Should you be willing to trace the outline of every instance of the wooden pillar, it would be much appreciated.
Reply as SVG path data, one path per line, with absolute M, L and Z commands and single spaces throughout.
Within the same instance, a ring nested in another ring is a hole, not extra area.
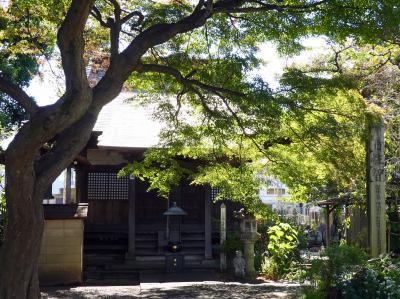
M 87 182 L 87 170 L 81 167 L 77 167 L 75 168 L 76 180 L 75 184 L 76 192 L 76 199 L 77 203 L 86 203 L 88 202 L 87 193 L 87 187 L 88 189 Z
M 387 233 L 386 230 L 386 208 L 385 195 L 384 146 L 384 124 L 383 119 L 375 123 L 369 125 L 369 139 L 367 145 L 367 183 L 368 223 L 369 231 L 368 235 L 370 252 L 371 256 L 375 257 L 387 251 L 386 246 Z
M 223 203 L 222 202 L 220 209 L 220 245 L 222 245 L 225 243 L 226 239 L 226 205 Z M 221 271 L 225 271 L 227 268 L 226 252 L 220 252 L 220 269 Z
M 63 197 L 63 201 L 65 204 L 69 204 L 73 202 L 71 195 L 71 167 L 67 167 L 64 173 L 64 180 Z
M 131 258 L 135 256 L 135 241 L 136 229 L 135 204 L 136 200 L 135 191 L 135 179 L 132 175 L 129 181 L 128 193 L 129 201 L 128 222 L 128 254 Z
M 212 232 L 211 211 L 211 190 L 210 186 L 205 186 L 205 194 L 204 198 L 205 204 L 205 218 L 204 216 L 205 225 L 204 230 L 205 228 L 205 259 L 212 259 Z

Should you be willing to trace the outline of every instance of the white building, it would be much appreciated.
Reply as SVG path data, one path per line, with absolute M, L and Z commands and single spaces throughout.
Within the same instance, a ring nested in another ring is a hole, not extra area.
M 285 216 L 292 219 L 295 219 L 298 224 L 313 224 L 319 223 L 320 219 L 321 208 L 317 206 L 312 205 L 293 202 L 290 201 L 290 195 L 289 188 L 284 184 L 278 180 L 274 179 L 267 179 L 268 187 L 259 191 L 259 196 L 263 203 L 267 205 L 275 212 L 282 216 Z

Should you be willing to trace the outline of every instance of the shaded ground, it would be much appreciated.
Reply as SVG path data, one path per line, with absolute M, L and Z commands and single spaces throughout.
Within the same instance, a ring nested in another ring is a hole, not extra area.
M 43 298 L 66 298 L 70 299 L 81 298 L 147 298 L 151 299 L 172 298 L 176 299 L 191 298 L 249 298 L 265 298 L 269 299 L 288 298 L 292 298 L 298 286 L 294 284 L 269 282 L 253 284 L 249 283 L 204 281 L 205 282 L 179 282 L 145 283 L 135 286 L 100 286 L 96 287 L 90 286 L 85 286 L 65 288 L 48 288 L 43 290 Z

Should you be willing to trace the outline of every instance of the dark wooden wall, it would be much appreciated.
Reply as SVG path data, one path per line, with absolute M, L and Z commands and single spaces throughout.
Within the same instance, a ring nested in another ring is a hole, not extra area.
M 127 178 L 117 178 L 116 174 L 121 167 L 107 167 L 97 166 L 95 167 L 77 169 L 77 197 L 79 202 L 89 202 L 89 209 L 87 223 L 90 226 L 98 226 L 107 227 L 107 230 L 112 230 L 114 226 L 118 230 L 128 230 L 128 216 L 129 208 L 128 187 Z M 166 229 L 166 217 L 162 215 L 168 207 L 168 204 L 175 202 L 189 214 L 182 217 L 182 231 L 204 231 L 205 215 L 205 187 L 190 185 L 185 181 L 179 186 L 174 188 L 171 192 L 168 199 L 159 197 L 155 191 L 147 191 L 148 187 L 147 183 L 140 180 L 135 180 L 135 202 L 136 232 L 141 231 L 154 231 Z M 228 201 L 224 201 L 227 207 L 228 230 L 232 230 L 236 229 L 238 225 L 233 217 L 233 211 L 238 210 L 240 205 Z M 220 207 L 221 201 L 211 204 L 211 213 L 212 229 L 215 233 L 219 231 L 218 223 L 220 216 Z

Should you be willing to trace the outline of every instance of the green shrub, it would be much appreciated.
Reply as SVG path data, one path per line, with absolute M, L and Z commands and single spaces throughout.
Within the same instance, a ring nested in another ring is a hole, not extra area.
M 299 245 L 298 238 L 297 239 L 298 234 L 297 230 L 287 223 L 280 223 L 280 224 L 270 227 L 268 231 L 268 238 L 269 240 L 267 248 L 270 255 L 280 261 L 284 262 L 293 258 L 296 253 L 297 246 Z
M 268 232 L 269 228 L 275 225 L 275 221 L 268 219 L 258 223 L 258 225 L 257 230 L 260 235 L 260 238 L 256 241 L 255 246 L 255 257 L 254 262 L 256 271 L 261 272 L 263 272 L 262 269 L 263 260 L 265 256 L 267 250 L 268 238 Z
M 343 297 L 346 299 L 379 299 L 400 298 L 400 261 L 392 259 L 387 255 L 375 259 L 369 260 L 365 267 L 356 272 L 351 279 L 344 280 L 338 283 L 338 287 L 342 292 Z
M 400 259 L 395 259 L 390 257 L 390 255 L 383 255 L 378 258 L 372 259 L 368 261 L 368 268 L 375 270 L 378 274 L 383 276 L 384 277 L 388 277 L 393 280 L 400 289 Z
M 299 227 L 298 230 L 298 238 L 299 244 L 298 246 L 299 250 L 304 250 L 308 249 L 308 238 L 305 231 L 306 230 L 305 227 Z
M 305 299 L 324 298 L 363 299 L 400 299 L 400 260 L 391 258 L 388 254 L 377 258 L 368 260 L 368 256 L 365 251 L 357 247 L 342 244 L 340 245 L 333 245 L 322 251 L 319 258 L 312 261 L 310 269 L 302 269 L 303 275 L 301 279 L 308 282 L 297 298 Z
M 310 269 L 306 273 L 306 280 L 310 281 L 315 286 L 322 290 L 327 291 L 332 287 L 336 286 L 338 282 L 349 277 L 363 266 L 366 264 L 368 257 L 365 251 L 357 247 L 342 244 L 340 245 L 332 245 L 322 251 L 318 259 L 312 260 Z
M 297 299 L 320 299 L 325 298 L 327 297 L 325 293 L 319 289 L 310 286 L 306 286 L 305 288 L 304 286 L 301 292 L 296 298 Z
M 271 226 L 268 230 L 267 234 L 268 238 L 267 253 L 268 255 L 263 258 L 261 268 L 261 272 L 266 276 L 273 279 L 282 278 L 292 270 L 292 266 L 299 258 L 298 246 L 299 242 L 297 238 L 298 234 L 297 230 L 287 223 L 280 223 L 277 225 Z

